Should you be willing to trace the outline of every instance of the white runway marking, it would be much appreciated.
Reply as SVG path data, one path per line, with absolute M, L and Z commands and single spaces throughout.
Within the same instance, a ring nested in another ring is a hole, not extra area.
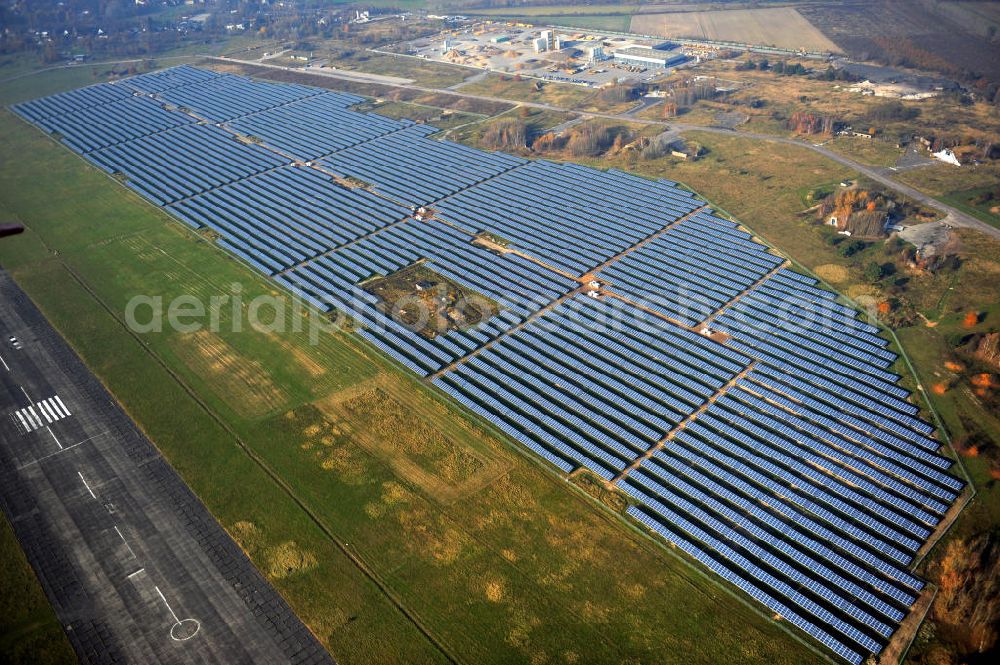
M 56 395 L 49 399 L 63 412 L 65 418 L 72 414 L 58 395 Z
M 128 580 L 129 579 L 130 579 L 137 575 L 138 575 L 144 572 L 146 570 L 143 568 L 141 568 L 126 576 Z
M 27 421 L 25 428 L 28 433 L 72 415 L 60 398 L 56 395 L 36 403 L 31 404 L 16 411 L 17 416 Z M 25 395 L 31 401 L 23 387 L 22 391 Z
M 34 426 L 33 429 L 37 429 L 43 426 L 42 420 L 38 415 L 33 406 L 28 406 L 26 409 L 26 413 Z
M 56 455 L 58 455 L 70 450 L 99 437 L 109 433 L 105 431 L 87 438 L 69 446 L 65 446 L 60 450 L 38 458 L 19 467 L 18 470 L 22 470 L 28 467 L 39 463 Z
M 9 372 L 10 370 L 9 366 L 7 364 L 3 358 L 4 357 L 0 356 L 0 363 L 1 361 L 5 369 Z
M 78 474 L 85 487 L 93 499 L 97 499 L 95 494 L 83 476 L 82 472 L 78 471 Z
M 126 540 L 117 526 L 116 524 L 113 528 L 119 536 L 125 545 L 133 559 L 137 558 L 134 552 L 131 547 Z
M 47 401 L 42 401 L 37 404 L 40 410 L 50 423 L 55 421 L 59 419 L 59 415 L 56 414 L 47 403 Z
M 154 585 L 154 588 L 173 618 L 175 623 L 171 626 L 170 633 L 171 638 L 175 641 L 185 641 L 195 636 L 200 631 L 200 622 L 192 618 L 179 619 L 167 601 L 159 587 Z
M 63 447 L 60 441 L 48 426 L 46 426 L 46 429 L 56 443 L 60 450 L 63 450 Z

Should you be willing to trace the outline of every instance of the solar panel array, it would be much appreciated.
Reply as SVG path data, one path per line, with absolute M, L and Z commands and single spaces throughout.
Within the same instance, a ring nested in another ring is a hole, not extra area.
M 732 222 L 716 216 L 700 199 L 669 181 L 485 152 L 428 137 L 435 129 L 350 109 L 362 98 L 303 86 L 269 83 L 185 66 L 48 97 L 13 107 L 24 117 L 191 226 L 217 230 L 220 245 L 321 309 L 347 311 L 363 326 L 359 334 L 564 472 L 586 468 L 631 496 L 630 515 L 852 664 L 881 651 L 925 585 L 906 569 L 964 488 L 892 368 L 896 358 L 877 329 Z M 498 303 L 500 312 L 478 325 L 427 338 L 381 313 L 377 298 L 357 285 L 371 276 L 389 274 L 418 262 Z

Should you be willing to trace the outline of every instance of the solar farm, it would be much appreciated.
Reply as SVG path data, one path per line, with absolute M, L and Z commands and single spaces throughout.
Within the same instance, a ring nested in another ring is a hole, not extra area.
M 324 312 L 345 312 L 358 324 L 356 333 L 563 473 L 585 469 L 630 497 L 628 515 L 844 660 L 856 664 L 883 650 L 925 586 L 908 568 L 964 487 L 893 371 L 896 357 L 876 327 L 860 320 L 856 311 L 675 182 L 482 151 L 433 138 L 434 127 L 352 110 L 364 98 L 301 85 L 279 84 L 183 66 L 47 97 L 12 107 L 17 114 L 193 229 L 211 229 L 219 246 Z M 399 320 L 366 285 L 417 265 L 497 305 L 486 319 L 425 336 Z

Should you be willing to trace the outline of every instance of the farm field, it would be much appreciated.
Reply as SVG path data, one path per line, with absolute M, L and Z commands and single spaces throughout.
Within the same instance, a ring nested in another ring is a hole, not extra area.
M 632 16 L 628 14 L 558 14 L 554 15 L 530 15 L 526 18 L 539 25 L 556 25 L 577 28 L 585 30 L 603 30 L 615 32 L 628 32 L 631 24 Z
M 925 585 L 904 569 L 959 495 L 964 483 L 945 473 L 950 465 L 891 368 L 896 358 L 878 332 L 743 230 L 673 182 L 489 153 L 426 138 L 434 129 L 351 110 L 362 98 L 298 85 L 274 85 L 187 66 L 17 105 L 14 111 L 192 227 L 322 311 L 350 312 L 358 337 L 334 334 L 347 342 L 372 344 L 564 473 L 585 469 L 631 498 L 626 513 L 852 664 L 881 651 Z M 328 376 L 289 349 L 313 380 L 301 386 L 287 366 L 268 372 L 236 330 L 192 335 L 175 327 L 167 344 L 194 386 L 208 381 L 215 413 L 268 426 L 270 414 L 303 426 L 300 446 L 351 477 L 342 457 L 326 458 L 341 440 L 356 440 L 440 503 L 459 503 L 466 489 L 484 490 L 507 466 L 470 442 L 479 432 L 420 437 L 394 451 L 378 443 L 408 421 L 401 385 L 385 378 Z M 380 483 L 387 506 L 418 510 L 399 525 L 412 537 L 410 519 L 419 520 L 432 560 L 458 561 L 468 536 L 387 481 Z M 435 328 L 425 331 L 395 303 L 440 281 L 452 287 L 433 299 Z M 274 431 L 259 452 L 275 469 L 306 476 L 275 450 L 293 447 Z M 824 523 L 803 518 L 800 484 L 817 485 Z M 375 566 L 390 565 L 417 553 L 410 548 L 376 548 Z M 599 322 L 645 312 L 650 320 L 612 331 Z M 234 526 L 249 552 L 258 552 L 256 524 Z M 837 319 L 822 341 L 809 341 L 812 319 Z M 90 249 L 103 271 L 118 266 L 104 246 Z M 316 558 L 291 542 L 300 571 L 312 569 Z M 460 301 L 476 291 L 487 306 L 463 313 Z M 490 584 L 485 602 L 497 602 L 512 579 Z M 440 652 L 449 650 L 408 612 L 403 612 Z M 571 220 L 598 208 L 603 213 L 582 230 Z M 835 426 L 831 409 L 846 410 L 851 428 Z M 195 145 L 221 169 L 190 160 Z M 799 313 L 790 318 L 776 307 L 788 297 Z M 799 458 L 823 468 L 832 479 L 820 480 Z M 140 244 L 130 247 L 156 264 L 160 257 Z M 368 501 L 364 513 L 378 519 L 385 509 Z M 481 643 L 450 635 L 464 651 Z M 851 558 L 814 545 L 819 537 Z M 639 359 L 673 358 L 668 368 Z M 106 121 L 122 113 L 132 118 L 120 126 Z M 351 543 L 367 543 L 368 535 L 351 531 Z M 311 334 L 322 314 L 307 312 Z M 537 585 L 527 584 L 516 597 L 537 593 Z M 733 454 L 767 473 L 733 463 Z M 750 558 L 716 539 L 733 540 Z M 298 410 L 305 399 L 319 414 Z M 739 534 L 756 528 L 756 543 Z M 727 504 L 750 513 L 740 519 Z
M 4 262 L 70 340 L 308 624 L 341 661 L 434 662 L 436 650 L 378 589 L 379 583 L 389 590 L 388 597 L 407 606 L 447 650 L 480 662 L 583 653 L 656 657 L 665 648 L 683 651 L 691 662 L 812 662 L 816 656 L 698 572 L 626 528 L 563 483 L 482 431 L 483 423 L 469 420 L 352 337 L 332 336 L 313 348 L 299 334 L 246 331 L 210 345 L 174 332 L 131 338 L 115 316 L 133 294 L 219 294 L 238 281 L 248 297 L 271 290 L 267 283 L 180 226 L 5 112 L 2 135 L 5 154 L 33 157 L 2 160 L 3 215 L 26 222 L 31 231 L 0 249 Z M 227 397 L 210 388 L 211 374 L 197 370 L 221 357 L 282 369 L 269 377 L 279 396 L 252 376 L 245 377 L 242 396 L 265 395 L 259 417 L 242 416 Z M 425 431 L 418 440 L 399 437 L 406 456 L 380 449 L 387 436 L 370 428 L 360 414 L 391 413 L 392 432 Z M 442 492 L 469 471 L 481 474 L 459 501 L 441 504 Z M 349 554 L 367 563 L 374 581 L 335 546 L 350 541 Z M 176 351 L 188 343 L 213 350 L 208 355 Z M 302 553 L 291 574 L 283 565 L 289 551 Z M 476 452 L 472 459 L 454 459 L 455 447 Z M 106 220 L 101 224 L 67 224 L 67 220 Z M 281 484 L 268 477 L 263 468 L 276 472 Z
M 633 15 L 630 32 L 641 34 L 738 42 L 792 49 L 800 49 L 823 52 L 839 52 L 839 47 L 814 26 L 793 7 L 741 9 L 653 14 L 642 13 Z
M 996 46 L 990 40 L 999 25 L 991 3 L 947 2 L 895 2 L 891 0 L 846 0 L 842 2 L 802 3 L 797 9 L 812 25 L 849 55 L 869 58 L 876 56 L 890 62 L 898 58 L 907 58 L 917 66 L 947 73 L 956 73 L 964 69 L 980 72 L 995 78 L 1000 72 L 1000 63 L 995 57 Z

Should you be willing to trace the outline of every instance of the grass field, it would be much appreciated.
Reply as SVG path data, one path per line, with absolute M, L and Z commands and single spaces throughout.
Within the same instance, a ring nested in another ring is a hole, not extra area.
M 74 652 L 41 587 L 22 551 L 7 519 L 0 512 L 0 661 L 8 665 L 59 665 L 76 662 Z
M 340 68 L 411 79 L 418 85 L 430 87 L 445 87 L 459 83 L 475 73 L 473 70 L 448 64 L 422 60 L 405 56 L 390 55 L 365 51 L 355 51 L 350 57 L 336 56 L 336 65 Z
M 387 117 L 398 119 L 404 118 L 418 122 L 423 122 L 443 130 L 452 129 L 476 122 L 484 118 L 482 114 L 469 113 L 446 110 L 433 106 L 410 102 L 399 102 L 387 101 L 379 103 L 367 103 L 360 106 L 355 110 L 364 111 L 371 111 Z
M 121 314 L 133 294 L 210 296 L 229 292 L 231 283 L 242 283 L 244 299 L 273 290 L 272 285 L 5 111 L 0 114 L 0 218 L 25 222 L 30 230 L 0 246 L 0 259 L 78 351 L 339 662 L 627 662 L 662 662 L 666 653 L 690 663 L 813 663 L 820 657 L 721 586 L 595 504 L 588 496 L 528 459 L 438 395 L 350 336 L 329 334 L 312 347 L 305 333 L 245 329 L 235 334 L 225 319 L 219 333 L 198 334 L 170 332 L 133 336 L 122 325 Z M 219 385 L 213 365 L 221 358 L 251 368 Z M 237 395 L 255 400 L 252 412 L 236 401 Z
M 903 149 L 897 148 L 894 142 L 874 139 L 869 139 L 847 136 L 841 136 L 824 143 L 826 148 L 850 158 L 861 164 L 873 166 L 889 167 L 894 165 L 904 153 Z
M 569 108 L 573 108 L 591 98 L 594 94 L 593 90 L 581 86 L 553 83 L 543 83 L 528 79 L 519 79 L 514 76 L 491 73 L 484 78 L 462 86 L 461 92 L 504 98 L 513 100 L 552 104 Z
M 731 9 L 714 11 L 674 12 L 659 14 L 635 14 L 631 22 L 631 32 L 668 37 L 680 37 L 748 43 L 767 46 L 825 52 L 840 52 L 839 48 L 792 7 L 772 7 L 774 8 Z
M 620 32 L 628 32 L 632 19 L 631 14 L 578 14 L 532 15 L 520 18 L 531 22 L 537 25 L 556 25 L 577 28 L 584 30 Z
M 941 163 L 896 174 L 897 179 L 913 186 L 969 214 L 995 226 L 1000 226 L 1000 201 L 996 200 L 978 204 L 970 200 L 976 195 L 987 191 L 996 192 L 1000 187 L 1000 165 L 990 163 L 974 166 L 957 167 Z

